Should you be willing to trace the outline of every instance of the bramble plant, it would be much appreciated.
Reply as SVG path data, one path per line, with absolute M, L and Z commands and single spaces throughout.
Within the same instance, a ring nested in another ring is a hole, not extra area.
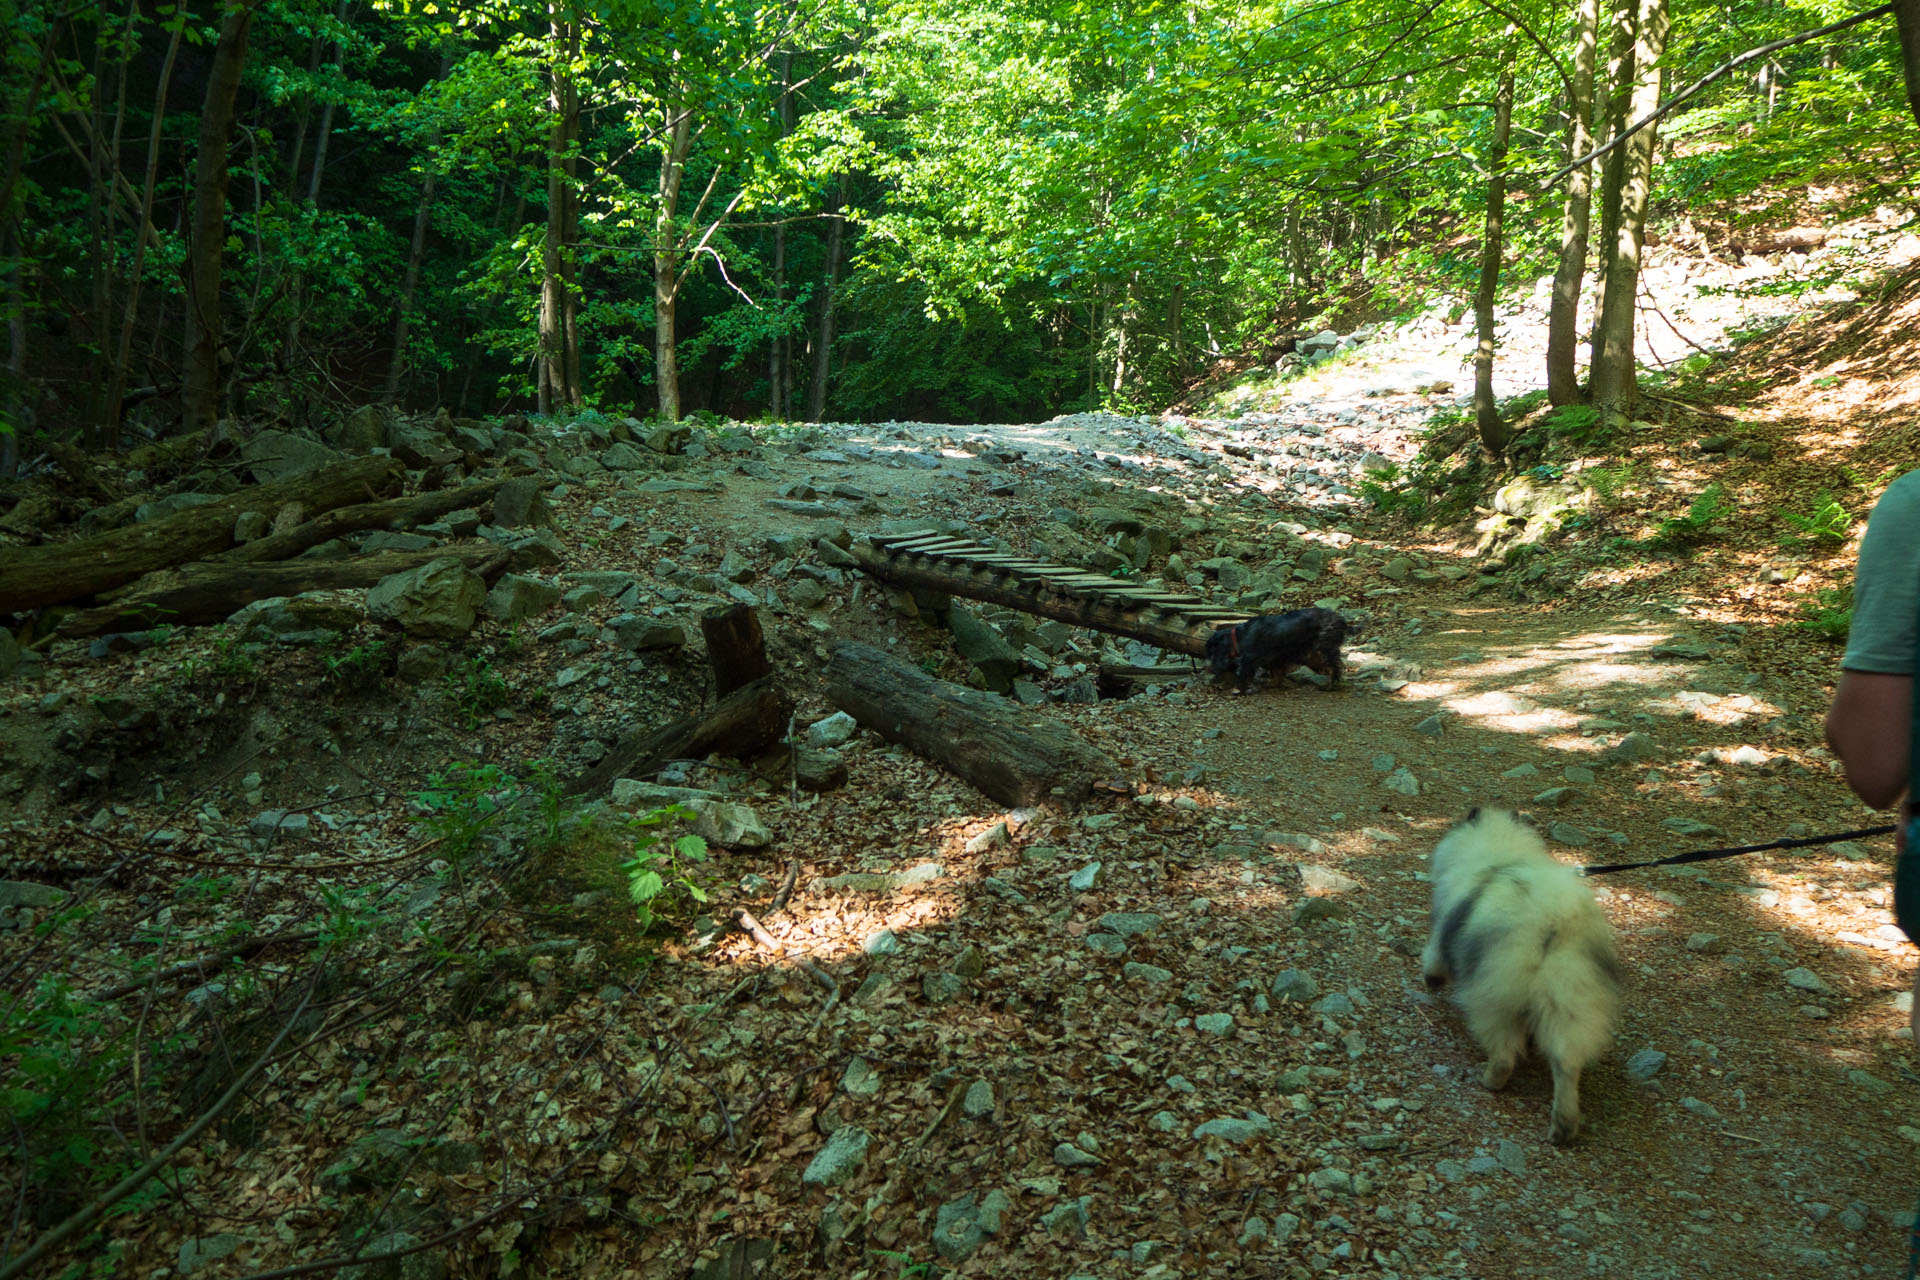
M 487 658 L 480 656 L 460 660 L 445 678 L 454 703 L 465 716 L 468 728 L 476 728 L 506 702 L 509 690 L 505 681 L 492 667 Z
M 634 837 L 633 856 L 620 863 L 641 929 L 650 927 L 661 909 L 674 907 L 681 899 L 704 904 L 710 895 L 694 880 L 690 865 L 706 861 L 707 843 L 702 837 L 688 832 L 673 837 L 658 828 L 692 818 L 692 810 L 676 805 L 656 809 L 629 820 Z

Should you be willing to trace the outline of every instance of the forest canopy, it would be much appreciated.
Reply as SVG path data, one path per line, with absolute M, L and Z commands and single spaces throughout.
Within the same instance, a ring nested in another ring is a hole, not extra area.
M 1391 315 L 1437 293 L 1466 299 L 1489 264 L 1526 281 L 1564 265 L 1578 178 L 1552 176 L 1624 118 L 1747 52 L 1869 11 L 1828 2 L 1580 5 L 1501 0 L 1089 4 L 1078 0 L 785 0 L 626 0 L 592 5 L 339 0 L 74 6 L 9 0 L 0 182 L 0 305 L 8 319 L 4 420 L 15 435 L 83 429 L 99 445 L 246 414 L 294 423 L 369 402 L 474 415 L 513 410 L 683 417 L 983 420 L 1169 404 L 1223 359 L 1259 352 L 1313 319 Z M 1891 5 L 1866 21 L 1746 59 L 1647 131 L 1652 209 L 1728 222 L 1775 217 L 1815 186 L 1865 206 L 1905 188 L 1916 141 Z M 1496 170 L 1509 208 L 1485 225 Z M 1605 185 L 1607 161 L 1575 169 Z

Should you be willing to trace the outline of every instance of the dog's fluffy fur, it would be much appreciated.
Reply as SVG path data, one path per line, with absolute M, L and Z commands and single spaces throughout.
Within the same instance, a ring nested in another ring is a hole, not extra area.
M 1573 1141 L 1581 1124 L 1578 1093 L 1581 1072 L 1606 1050 L 1619 999 L 1621 972 L 1608 920 L 1576 872 L 1549 855 L 1540 836 L 1510 811 L 1475 809 L 1439 842 L 1429 863 L 1434 892 L 1431 936 L 1422 958 L 1423 975 L 1432 987 L 1452 979 L 1454 998 L 1488 1059 L 1481 1082 L 1491 1091 L 1504 1087 L 1530 1038 L 1551 1067 L 1554 1089 L 1549 1139 L 1558 1145 Z
M 1265 668 L 1281 674 L 1291 666 L 1304 665 L 1329 676 L 1331 685 L 1337 687 L 1342 674 L 1341 646 L 1348 633 L 1358 634 L 1359 626 L 1332 609 L 1304 608 L 1281 614 L 1253 618 L 1235 626 L 1216 629 L 1208 638 L 1206 649 L 1212 672 L 1217 676 L 1235 667 L 1239 693 L 1248 692 L 1258 671 Z

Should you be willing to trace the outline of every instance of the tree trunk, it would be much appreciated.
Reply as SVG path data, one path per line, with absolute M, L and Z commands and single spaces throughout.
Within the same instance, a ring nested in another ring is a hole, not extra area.
M 1624 412 L 1631 408 L 1637 390 L 1634 356 L 1634 331 L 1640 262 L 1644 238 L 1657 126 L 1651 125 L 1630 137 L 1620 150 L 1627 156 L 1621 191 L 1618 232 L 1611 251 L 1602 304 L 1603 327 L 1593 355 L 1591 393 L 1593 404 Z M 1658 107 L 1663 75 L 1660 63 L 1670 23 L 1667 0 L 1641 0 L 1635 50 L 1636 75 L 1630 110 L 1632 120 L 1648 115 Z
M 578 129 L 580 105 L 572 68 L 579 49 L 579 24 L 557 4 L 550 4 L 550 84 L 547 162 L 547 213 L 539 322 L 540 372 L 539 409 L 548 414 L 583 404 L 579 373 L 575 245 L 577 233 L 578 198 L 575 186 L 576 161 L 574 143 Z
M 1496 100 L 1494 131 L 1489 156 L 1489 178 L 1486 219 L 1480 276 L 1475 303 L 1477 339 L 1475 358 L 1475 410 L 1477 430 L 1483 447 L 1496 456 L 1503 454 L 1512 432 L 1501 417 L 1494 400 L 1493 371 L 1495 348 L 1495 306 L 1503 252 L 1503 223 L 1507 179 L 1506 164 L 1514 89 L 1510 58 L 1499 82 Z
M 1171 351 L 1171 366 L 1175 388 L 1183 387 L 1186 375 L 1186 350 L 1183 337 L 1182 323 L 1184 284 L 1176 281 L 1171 287 L 1167 311 L 1166 322 Z
M 1895 15 L 1898 38 L 1901 50 L 1907 101 L 1916 124 L 1920 124 L 1920 0 L 1895 0 Z
M 197 144 L 193 206 L 186 277 L 186 365 L 182 392 L 183 430 L 192 431 L 211 427 L 217 418 L 221 399 L 221 290 L 228 174 L 226 155 L 234 124 L 237 96 L 246 59 L 253 0 L 243 0 L 224 18 L 212 57 Z
M 1111 779 L 1122 772 L 1116 762 L 1071 732 L 1002 697 L 936 679 L 915 666 L 867 645 L 842 641 L 832 646 L 826 673 L 828 699 L 870 729 L 933 760 L 996 801 L 1013 806 L 1044 804 L 1071 806 L 1084 799 L 1097 782 Z
M 775 422 L 787 421 L 791 414 L 792 344 L 791 335 L 783 324 L 772 337 L 769 361 L 769 389 L 770 415 Z M 787 287 L 787 229 L 783 220 L 774 227 L 770 279 L 771 308 L 776 317 L 783 314 Z M 795 111 L 792 90 L 793 51 L 785 50 L 780 54 L 777 77 L 780 89 L 777 107 L 780 137 L 784 139 L 795 127 Z
M 410 324 L 424 253 L 436 180 L 436 151 L 439 144 L 439 135 L 437 129 L 428 136 L 420 198 L 417 203 L 408 257 L 396 310 L 391 353 L 382 399 L 383 403 L 390 406 L 396 403 L 407 362 L 406 353 Z M 449 47 L 443 54 L 437 79 L 444 82 L 452 66 L 452 53 Z
M 1577 402 L 1581 398 L 1575 359 L 1578 329 L 1577 321 L 1588 252 L 1592 187 L 1592 166 L 1582 163 L 1567 175 L 1567 202 L 1563 218 L 1560 254 L 1552 288 L 1546 355 L 1547 390 L 1550 403 L 1558 406 Z M 1577 159 L 1592 149 L 1591 119 L 1598 32 L 1599 0 L 1580 0 L 1575 23 L 1575 50 L 1569 111 L 1569 161 Z
M 183 22 L 177 24 L 171 36 L 156 89 L 148 143 L 147 161 L 141 193 L 141 204 L 135 228 L 136 244 L 115 356 L 112 362 L 102 426 L 116 441 L 122 412 L 147 250 L 152 238 L 147 234 L 157 187 L 163 123 L 170 82 L 185 26 Z
M 310 513 L 391 494 L 401 488 L 405 469 L 393 458 L 367 457 L 246 489 L 211 503 L 94 537 L 40 547 L 10 550 L 0 561 L 0 599 L 13 612 L 80 599 L 127 583 L 149 572 L 223 551 L 232 546 L 236 517 L 250 511 L 271 515 L 289 504 L 299 504 Z
M 1611 22 L 1604 92 L 1597 91 L 1595 117 L 1603 123 L 1595 143 L 1607 144 L 1622 133 L 1628 124 L 1633 82 L 1637 0 L 1612 0 L 1616 6 Z M 1617 147 L 1606 155 L 1600 177 L 1599 204 L 1601 223 L 1597 244 L 1601 247 L 1594 273 L 1603 284 L 1618 233 L 1621 194 L 1624 182 L 1626 149 Z M 1595 306 L 1590 335 L 1590 359 L 1598 353 L 1604 317 L 1600 306 Z
M 809 384 L 807 421 L 820 422 L 825 413 L 831 369 L 831 358 L 839 277 L 844 257 L 845 239 L 845 217 L 843 212 L 850 188 L 849 174 L 842 173 L 835 212 L 830 216 L 825 249 L 821 300 L 815 344 L 812 376 Z
M 384 578 L 447 558 L 456 559 L 484 578 L 494 578 L 509 562 L 512 553 L 490 542 L 375 553 L 341 560 L 301 559 L 270 563 L 232 563 L 222 559 L 188 564 L 151 573 L 117 592 L 112 602 L 69 615 L 60 621 L 55 633 L 69 639 L 114 631 L 139 630 L 161 625 L 195 626 L 221 622 L 252 601 L 313 591 L 372 587 Z
M 681 410 L 675 327 L 675 305 L 681 277 L 681 247 L 676 218 L 680 187 L 691 144 L 691 112 L 670 102 L 667 108 L 666 148 L 662 158 L 658 182 L 654 250 L 656 382 L 660 417 L 670 423 L 679 421 Z

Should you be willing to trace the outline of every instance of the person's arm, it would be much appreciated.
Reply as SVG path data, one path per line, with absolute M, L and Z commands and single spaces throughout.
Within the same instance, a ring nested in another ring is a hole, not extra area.
M 1893 805 L 1907 787 L 1913 691 L 1913 676 L 1843 670 L 1825 724 L 1827 743 L 1842 762 L 1849 787 L 1869 806 L 1879 810 Z
M 1854 583 L 1852 618 L 1839 682 L 1826 722 L 1826 741 L 1842 762 L 1849 787 L 1870 807 L 1885 808 L 1895 803 L 1907 788 L 1916 650 L 1920 645 L 1920 469 L 1894 480 L 1875 506 L 1862 539 Z

